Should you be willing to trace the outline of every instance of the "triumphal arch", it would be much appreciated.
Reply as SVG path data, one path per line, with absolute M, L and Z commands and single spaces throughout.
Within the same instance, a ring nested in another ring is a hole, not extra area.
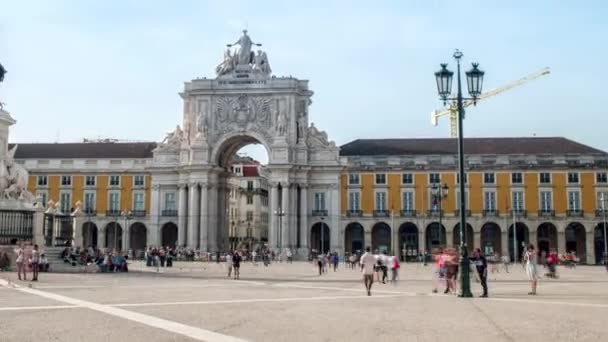
M 343 165 L 340 160 L 338 147 L 328 137 L 326 133 L 316 128 L 310 121 L 309 110 L 313 93 L 308 87 L 308 81 L 294 78 L 274 76 L 266 52 L 253 49 L 262 45 L 254 43 L 244 30 L 242 36 L 233 44 L 228 44 L 223 60 L 216 68 L 216 78 L 198 78 L 186 83 L 180 95 L 183 101 L 183 120 L 154 151 L 152 174 L 152 233 L 161 234 L 162 226 L 172 219 L 162 216 L 164 195 L 168 192 L 177 193 L 177 211 L 178 245 L 192 247 L 211 252 L 226 250 L 228 238 L 227 190 L 228 164 L 235 153 L 246 144 L 258 143 L 264 146 L 268 154 L 270 222 L 268 245 L 275 250 L 287 248 L 303 256 L 309 253 L 311 226 L 320 223 L 335 228 L 326 230 L 333 236 L 325 238 L 333 244 L 324 249 L 339 250 L 339 179 Z M 157 235 L 151 241 L 161 241 Z

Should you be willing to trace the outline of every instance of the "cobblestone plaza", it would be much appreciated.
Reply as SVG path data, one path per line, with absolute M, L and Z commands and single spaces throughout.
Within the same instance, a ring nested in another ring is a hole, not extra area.
M 452 341 L 512 341 L 535 340 L 570 341 L 600 341 L 608 332 L 608 328 L 601 319 L 608 311 L 608 297 L 605 291 L 608 281 L 604 267 L 581 266 L 574 269 L 557 268 L 561 278 L 541 280 L 536 298 L 526 295 L 530 286 L 519 264 L 508 273 L 489 274 L 490 298 L 460 299 L 454 295 L 431 294 L 431 267 L 418 264 L 403 264 L 398 285 L 374 283 L 371 297 L 365 296 L 360 271 L 341 267 L 320 277 L 311 263 L 273 264 L 269 267 L 247 263 L 242 266 L 241 280 L 226 279 L 224 264 L 179 262 L 173 269 L 161 269 L 160 273 L 139 264 L 133 264 L 129 274 L 42 274 L 40 283 L 15 282 L 15 274 L 0 273 L 0 341 L 300 341 L 435 341 L 445 339 Z M 480 294 L 480 284 L 473 282 L 472 287 L 476 297 Z

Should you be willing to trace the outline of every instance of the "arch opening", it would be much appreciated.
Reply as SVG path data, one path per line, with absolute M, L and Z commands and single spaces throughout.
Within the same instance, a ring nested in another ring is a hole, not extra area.
M 426 239 L 426 248 L 429 253 L 432 253 L 433 249 L 442 248 L 446 247 L 446 231 L 445 226 L 441 225 L 437 222 L 433 222 L 426 226 L 426 231 L 425 235 Z
M 311 231 L 311 247 L 313 254 L 320 253 L 324 254 L 329 253 L 330 249 L 330 227 L 324 222 L 317 222 L 312 226 Z
M 466 237 L 467 249 L 470 254 L 474 248 L 474 231 L 472 226 L 468 223 L 466 225 L 467 229 L 466 232 L 467 236 Z M 453 244 L 456 248 L 460 246 L 460 223 L 457 223 L 454 227 L 452 234 L 453 234 Z M 483 253 L 483 248 L 482 251 Z
M 107 224 L 105 230 L 106 230 L 105 239 L 105 243 L 106 247 L 110 250 L 122 251 L 123 242 L 122 240 L 123 230 L 121 225 L 117 222 L 114 221 Z
M 420 252 L 419 249 L 419 235 L 418 228 L 415 224 L 410 222 L 406 222 L 401 225 L 399 229 L 399 241 L 400 255 L 401 261 L 416 261 Z
M 167 222 L 162 226 L 161 231 L 161 242 L 162 246 L 167 247 L 176 248 L 177 244 L 178 236 L 178 228 L 176 224 L 172 222 Z
M 95 223 L 89 221 L 84 223 L 82 227 L 82 247 L 91 247 L 96 248 L 98 245 L 98 229 Z
M 512 224 L 510 225 L 508 234 L 509 238 L 508 247 L 511 260 L 521 261 L 523 256 L 523 252 L 529 243 L 529 229 L 524 223 L 518 222 L 515 225 L 515 236 L 514 233 L 514 225 Z
M 555 226 L 551 223 L 546 222 L 539 225 L 537 229 L 537 236 L 538 252 L 540 253 L 544 252 L 547 254 L 552 250 L 557 250 L 557 230 Z
M 130 248 L 133 252 L 133 255 L 137 258 L 143 258 L 145 250 L 147 243 L 147 229 L 145 225 L 141 222 L 137 222 L 130 225 L 129 244 Z
M 480 244 L 481 251 L 487 256 L 493 255 L 497 252 L 499 256 L 504 252 L 502 251 L 501 236 L 501 230 L 499 225 L 493 222 L 488 222 L 483 225 L 480 232 L 481 235 Z
M 358 222 L 354 222 L 348 224 L 345 229 L 345 241 L 344 246 L 346 255 L 355 254 L 361 254 L 365 247 L 364 233 L 364 229 L 362 225 Z
M 391 241 L 391 227 L 387 224 L 383 222 L 379 222 L 374 225 L 372 229 L 372 237 L 371 235 L 372 249 L 373 253 L 380 254 L 378 253 L 392 254 Z
M 565 234 L 565 253 L 574 253 L 577 258 L 582 262 L 586 262 L 587 258 L 586 241 L 586 232 L 585 228 L 581 223 L 577 222 L 572 222 L 566 227 Z

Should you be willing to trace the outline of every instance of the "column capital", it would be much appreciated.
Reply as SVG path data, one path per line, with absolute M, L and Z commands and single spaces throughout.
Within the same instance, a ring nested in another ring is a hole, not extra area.
M 188 182 L 188 187 L 191 188 L 193 188 L 198 187 L 199 183 L 194 181 L 193 181 L 189 183 Z
M 278 188 L 280 182 L 272 181 L 268 183 L 270 184 L 269 185 L 273 188 Z
M 309 184 L 299 184 L 300 188 L 303 189 L 307 189 L 309 188 Z
M 153 190 L 159 190 L 161 186 L 159 185 L 161 184 L 153 184 L 152 187 Z
M 177 185 L 178 189 L 181 190 L 185 190 L 187 188 L 187 184 L 185 183 L 181 183 Z

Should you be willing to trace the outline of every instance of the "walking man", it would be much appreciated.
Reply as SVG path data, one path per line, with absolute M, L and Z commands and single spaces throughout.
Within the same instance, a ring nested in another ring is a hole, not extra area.
M 368 296 L 371 296 L 371 289 L 373 282 L 374 269 L 376 262 L 376 258 L 370 253 L 371 249 L 370 246 L 366 247 L 366 251 L 363 255 L 360 260 L 361 268 L 363 275 L 364 282 L 367 292 Z
M 486 258 L 482 254 L 480 248 L 476 248 L 470 260 L 474 262 L 477 271 L 480 279 L 481 285 L 483 289 L 483 293 L 480 297 L 484 298 L 488 298 L 487 281 L 487 262 Z
M 32 281 L 38 281 L 39 263 L 39 253 L 38 246 L 39 245 L 35 244 L 31 254 L 31 265 L 33 273 L 33 276 Z
M 232 257 L 232 262 L 234 270 L 234 279 L 236 279 L 238 280 L 240 276 L 240 263 L 242 259 L 238 251 L 234 251 L 234 253 Z

